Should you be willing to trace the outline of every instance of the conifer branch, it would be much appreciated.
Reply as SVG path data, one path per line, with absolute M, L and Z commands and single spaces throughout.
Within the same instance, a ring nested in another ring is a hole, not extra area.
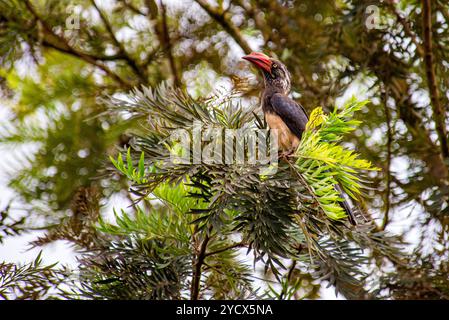
M 228 246 L 222 248 L 211 252 L 207 252 L 205 255 L 205 257 L 206 257 L 218 254 L 229 250 L 241 247 L 245 247 L 246 245 L 245 243 L 241 242 L 233 244 L 232 244 Z
M 206 234 L 205 237 L 201 243 L 200 247 L 196 255 L 196 259 L 194 260 L 193 269 L 192 281 L 191 288 L 191 300 L 198 300 L 199 296 L 200 287 L 201 279 L 201 271 L 206 255 L 207 246 L 210 240 L 210 238 L 209 234 Z

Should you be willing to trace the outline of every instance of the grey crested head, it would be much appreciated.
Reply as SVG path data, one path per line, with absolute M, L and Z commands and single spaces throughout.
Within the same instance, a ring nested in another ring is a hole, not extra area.
M 252 53 L 242 58 L 249 61 L 254 65 L 262 71 L 264 77 L 264 81 L 266 88 L 279 93 L 288 94 L 290 90 L 291 86 L 291 77 L 289 72 L 284 64 L 279 61 L 269 57 L 262 53 L 256 52 Z

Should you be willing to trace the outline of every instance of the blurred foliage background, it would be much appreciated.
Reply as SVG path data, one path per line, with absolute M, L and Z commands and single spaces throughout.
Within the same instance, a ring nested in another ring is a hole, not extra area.
M 356 115 L 363 124 L 346 138 L 345 143 L 382 170 L 370 174 L 373 182 L 365 208 L 376 222 L 378 231 L 385 230 L 402 238 L 405 255 L 400 265 L 383 256 L 373 257 L 378 270 L 363 281 L 366 292 L 355 298 L 427 299 L 445 299 L 449 297 L 449 210 L 447 113 L 449 104 L 449 4 L 443 0 L 261 1 L 243 0 L 218 1 L 204 0 L 184 1 L 164 0 L 0 0 L 0 107 L 8 109 L 0 123 L 0 145 L 16 151 L 15 161 L 1 162 L 1 169 L 8 174 L 9 184 L 17 196 L 9 207 L 1 208 L 0 237 L 15 236 L 36 228 L 48 231 L 46 237 L 37 239 L 32 245 L 43 245 L 56 239 L 72 241 L 81 248 L 89 240 L 70 237 L 52 230 L 80 216 L 94 218 L 108 213 L 102 209 L 112 195 L 118 193 L 131 201 L 135 199 L 124 176 L 107 174 L 108 158 L 129 145 L 130 131 L 139 130 L 139 121 L 106 113 L 105 97 L 121 97 L 135 87 L 146 86 L 157 87 L 163 80 L 185 89 L 194 97 L 209 97 L 219 90 L 240 90 L 249 106 L 257 104 L 261 83 L 240 57 L 253 51 L 262 51 L 283 61 L 292 74 L 293 95 L 309 112 L 318 105 L 329 113 L 337 102 L 351 95 L 372 101 Z M 313 282 L 314 276 L 298 269 L 304 297 L 317 298 L 322 281 Z M 243 286 L 216 293 L 215 297 L 245 297 Z M 44 298 L 46 290 L 29 292 L 22 288 L 23 297 Z M 163 297 L 177 298 L 180 287 L 170 287 Z M 25 207 L 27 212 L 14 213 L 15 203 Z M 52 273 L 48 278 L 57 283 L 64 276 Z M 130 297 L 117 289 L 110 297 Z M 174 274 L 186 272 L 181 260 Z M 21 267 L 3 263 L 2 271 Z M 39 265 L 37 259 L 36 270 L 49 273 Z M 138 247 L 143 252 L 152 251 L 147 247 Z M 120 250 L 126 258 L 127 247 Z M 138 298 L 156 298 L 143 295 Z

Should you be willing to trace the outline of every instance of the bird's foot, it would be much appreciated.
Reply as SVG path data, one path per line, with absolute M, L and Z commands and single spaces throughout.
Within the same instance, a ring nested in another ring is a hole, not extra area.
M 289 159 L 294 157 L 294 150 L 286 150 L 288 151 L 283 151 L 279 153 L 279 158 L 284 159 L 286 161 L 290 160 Z

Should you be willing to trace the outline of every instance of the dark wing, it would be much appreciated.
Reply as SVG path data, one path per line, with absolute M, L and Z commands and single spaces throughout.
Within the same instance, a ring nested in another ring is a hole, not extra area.
M 271 105 L 276 114 L 280 117 L 291 131 L 300 139 L 301 139 L 303 131 L 305 130 L 308 119 L 307 114 L 303 107 L 287 96 L 279 93 L 276 93 L 271 97 L 270 102 Z

